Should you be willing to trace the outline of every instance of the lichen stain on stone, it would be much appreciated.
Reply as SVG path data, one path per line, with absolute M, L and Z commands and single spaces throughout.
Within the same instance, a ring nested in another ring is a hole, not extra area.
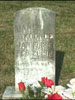
M 41 10 L 39 11 L 39 15 L 41 28 L 42 30 L 44 26 L 42 14 Z

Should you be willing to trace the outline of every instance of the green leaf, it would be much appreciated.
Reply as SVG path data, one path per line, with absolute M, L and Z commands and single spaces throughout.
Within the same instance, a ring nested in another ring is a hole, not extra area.
M 33 87 L 27 86 L 28 92 L 28 94 L 32 99 L 34 95 L 34 92 L 32 88 Z
M 45 85 L 40 81 L 37 82 L 39 83 L 41 87 L 45 87 Z

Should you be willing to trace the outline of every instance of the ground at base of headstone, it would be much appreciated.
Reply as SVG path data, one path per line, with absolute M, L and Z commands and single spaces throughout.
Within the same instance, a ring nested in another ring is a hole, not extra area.
M 15 93 L 15 86 L 7 86 L 2 98 L 3 99 L 19 99 L 23 96 L 22 95 L 21 93 Z
M 21 99 L 23 100 L 22 94 L 19 92 L 18 94 L 15 90 L 15 86 L 7 86 L 2 98 L 3 100 L 10 99 L 16 99 L 14 100 L 18 99 L 22 100 Z M 25 95 L 26 93 L 26 99 L 36 99 L 32 97 L 31 98 L 30 94 L 28 95 L 26 91 Z M 31 94 L 33 94 L 33 91 L 30 90 Z M 38 94 L 37 100 L 40 96 Z M 42 99 L 41 97 L 40 99 Z M 25 98 L 24 97 L 24 99 L 25 99 Z
M 16 93 L 15 90 L 15 86 L 7 86 L 2 98 L 4 100 L 9 99 L 13 100 L 11 99 L 17 99 L 24 100 L 22 98 L 22 94 L 20 93 Z M 59 90 L 64 89 L 66 89 L 62 86 L 60 85 L 55 87 L 59 89 Z M 68 98 L 67 98 L 64 96 L 63 95 L 63 99 L 70 99 Z M 26 99 L 27 99 L 27 98 L 26 97 Z M 30 97 L 30 99 L 31 99 L 31 98 Z M 38 98 L 37 97 L 37 99 L 38 99 Z M 40 97 L 40 99 L 41 99 L 41 98 Z

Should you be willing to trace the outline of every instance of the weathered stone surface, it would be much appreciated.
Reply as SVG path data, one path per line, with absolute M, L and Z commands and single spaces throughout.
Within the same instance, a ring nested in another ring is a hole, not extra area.
M 3 95 L 2 99 L 6 100 L 7 98 L 7 100 L 10 99 L 8 100 L 13 99 L 19 99 L 23 96 L 22 95 L 21 93 L 16 93 L 15 91 L 15 87 L 13 86 L 8 86 L 5 91 Z
M 55 81 L 55 12 L 52 11 L 45 8 L 36 7 L 34 8 L 29 8 L 18 11 L 15 14 L 14 27 L 14 31 L 15 55 L 15 87 L 17 91 L 18 89 L 18 83 L 21 81 L 25 82 L 25 84 L 36 83 L 38 79 L 39 80 L 44 76 L 49 78 Z

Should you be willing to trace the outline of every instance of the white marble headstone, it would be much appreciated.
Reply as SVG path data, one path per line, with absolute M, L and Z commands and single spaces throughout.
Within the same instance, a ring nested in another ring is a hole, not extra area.
M 14 18 L 14 35 L 15 53 L 15 89 L 18 90 L 18 83 L 21 81 L 26 83 L 27 84 L 35 83 L 43 77 L 47 77 L 55 81 L 55 12 L 52 11 L 45 8 L 38 7 L 35 7 L 31 8 L 27 8 L 16 12 Z

